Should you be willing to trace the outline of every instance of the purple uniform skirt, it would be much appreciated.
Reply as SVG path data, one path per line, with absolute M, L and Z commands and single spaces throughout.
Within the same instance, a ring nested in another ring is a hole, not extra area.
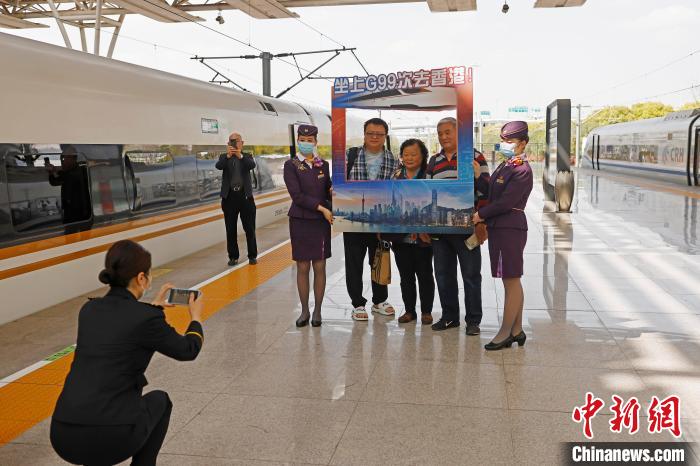
M 324 219 L 305 219 L 289 217 L 289 226 L 293 260 L 298 261 L 305 261 L 326 259 L 331 257 L 331 228 L 329 223 Z
M 508 228 L 488 228 L 488 242 L 490 259 L 492 276 L 495 278 L 518 278 L 523 276 L 523 254 L 527 239 L 527 230 L 514 229 Z

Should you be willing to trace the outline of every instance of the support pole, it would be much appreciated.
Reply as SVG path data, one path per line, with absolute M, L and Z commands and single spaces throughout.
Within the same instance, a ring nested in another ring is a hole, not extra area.
M 581 155 L 580 153 L 581 143 L 581 104 L 577 104 L 577 118 L 576 141 L 576 147 L 574 163 L 575 166 L 578 167 Z
M 481 112 L 479 112 L 479 141 L 480 149 L 483 153 L 483 135 L 484 127 Z
M 53 0 L 48 0 L 49 8 L 50 6 L 53 16 L 56 21 L 65 43 L 67 48 L 72 49 L 72 46 L 66 30 L 62 20 L 59 16 L 59 13 Z
M 273 56 L 270 52 L 262 52 L 260 56 L 262 60 L 262 67 L 263 89 L 263 95 L 270 97 L 272 96 L 271 91 L 271 63 Z
M 79 26 L 80 31 L 80 35 L 81 41 L 82 51 L 87 53 L 88 51 L 87 41 L 84 24 L 83 21 L 80 21 L 80 28 Z
M 118 20 L 118 24 L 115 28 L 110 43 L 107 56 L 108 58 L 112 58 L 118 36 L 126 16 L 125 14 L 121 14 Z
M 102 0 L 97 0 L 96 5 L 95 25 L 94 34 L 95 32 L 94 41 L 94 54 L 99 56 L 100 52 L 101 27 L 102 4 Z

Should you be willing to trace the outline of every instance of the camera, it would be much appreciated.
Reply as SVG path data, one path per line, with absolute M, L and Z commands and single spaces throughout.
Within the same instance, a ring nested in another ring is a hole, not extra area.
M 507 3 L 503 3 L 505 4 L 502 7 L 502 13 L 507 14 L 509 10 L 509 7 Z
M 223 25 L 225 22 L 225 21 L 220 11 L 218 15 L 215 19 L 219 24 Z

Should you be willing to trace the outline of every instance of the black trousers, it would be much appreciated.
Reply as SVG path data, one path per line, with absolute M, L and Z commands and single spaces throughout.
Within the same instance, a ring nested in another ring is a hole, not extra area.
M 225 221 L 227 240 L 227 245 L 228 257 L 235 260 L 239 259 L 239 251 L 237 239 L 237 225 L 239 214 L 240 216 L 242 225 L 246 235 L 248 258 L 251 259 L 256 258 L 258 253 L 255 233 L 256 207 L 253 197 L 246 198 L 243 190 L 238 191 L 230 191 L 227 197 L 222 199 L 221 203 Z
M 343 233 L 345 262 L 346 287 L 352 303 L 352 307 L 364 307 L 367 302 L 363 295 L 363 270 L 365 258 L 368 254 L 370 269 L 379 240 L 374 233 Z M 388 296 L 388 289 L 386 285 L 380 285 L 371 280 L 372 292 L 372 303 L 377 304 L 387 301 Z
M 396 242 L 393 247 L 396 264 L 400 274 L 400 282 L 402 297 L 406 312 L 416 315 L 416 302 L 417 298 L 416 281 L 417 277 L 421 308 L 421 313 L 431 313 L 435 294 L 435 285 L 432 266 L 433 252 L 431 247 L 422 247 L 417 245 Z
M 50 434 L 51 444 L 58 455 L 67 462 L 80 465 L 93 466 L 114 465 L 132 457 L 132 466 L 154 466 L 168 428 L 172 408 L 172 404 L 166 392 L 157 390 L 143 396 L 147 411 L 143 422 L 133 425 L 78 425 L 52 420 Z

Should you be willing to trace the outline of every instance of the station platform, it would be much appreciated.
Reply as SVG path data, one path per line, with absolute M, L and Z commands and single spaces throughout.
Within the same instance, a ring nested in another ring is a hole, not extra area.
M 166 389 L 175 405 L 159 465 L 368 464 L 562 464 L 561 442 L 584 442 L 582 425 L 571 420 L 573 408 L 584 405 L 587 391 L 606 402 L 593 421 L 594 440 L 614 442 L 679 441 L 697 442 L 700 438 L 700 245 L 698 234 L 699 191 L 683 190 L 580 170 L 576 175 L 575 203 L 572 214 L 553 214 L 544 201 L 538 177 L 526 211 L 530 228 L 525 259 L 525 346 L 487 353 L 482 347 L 497 333 L 503 304 L 503 284 L 491 277 L 487 251 L 483 250 L 483 318 L 480 337 L 464 335 L 464 326 L 439 333 L 417 323 L 398 324 L 396 317 L 370 316 L 369 322 L 352 322 L 344 276 L 342 236 L 334 235 L 321 328 L 296 328 L 294 322 L 300 311 L 286 220 L 259 229 L 260 263 L 227 268 L 224 243 L 157 268 L 154 290 L 167 281 L 185 287 L 201 284 L 206 298 L 205 344 L 196 361 L 181 363 L 156 355 L 147 371 L 148 389 Z M 0 465 L 65 465 L 50 447 L 47 422 L 71 361 L 76 334 L 76 315 L 86 296 L 81 297 L 0 327 Z M 679 396 L 682 434 L 678 439 L 669 432 L 649 433 L 647 408 L 653 396 L 660 398 Z M 610 432 L 612 395 L 640 400 L 640 430 L 635 434 Z M 396 269 L 388 297 L 400 316 L 403 310 Z M 181 330 L 186 324 L 185 309 L 167 310 L 169 321 Z M 436 293 L 433 316 L 439 318 L 441 311 Z M 366 294 L 369 298 L 369 274 L 366 270 Z M 700 446 L 692 445 L 697 460 Z

